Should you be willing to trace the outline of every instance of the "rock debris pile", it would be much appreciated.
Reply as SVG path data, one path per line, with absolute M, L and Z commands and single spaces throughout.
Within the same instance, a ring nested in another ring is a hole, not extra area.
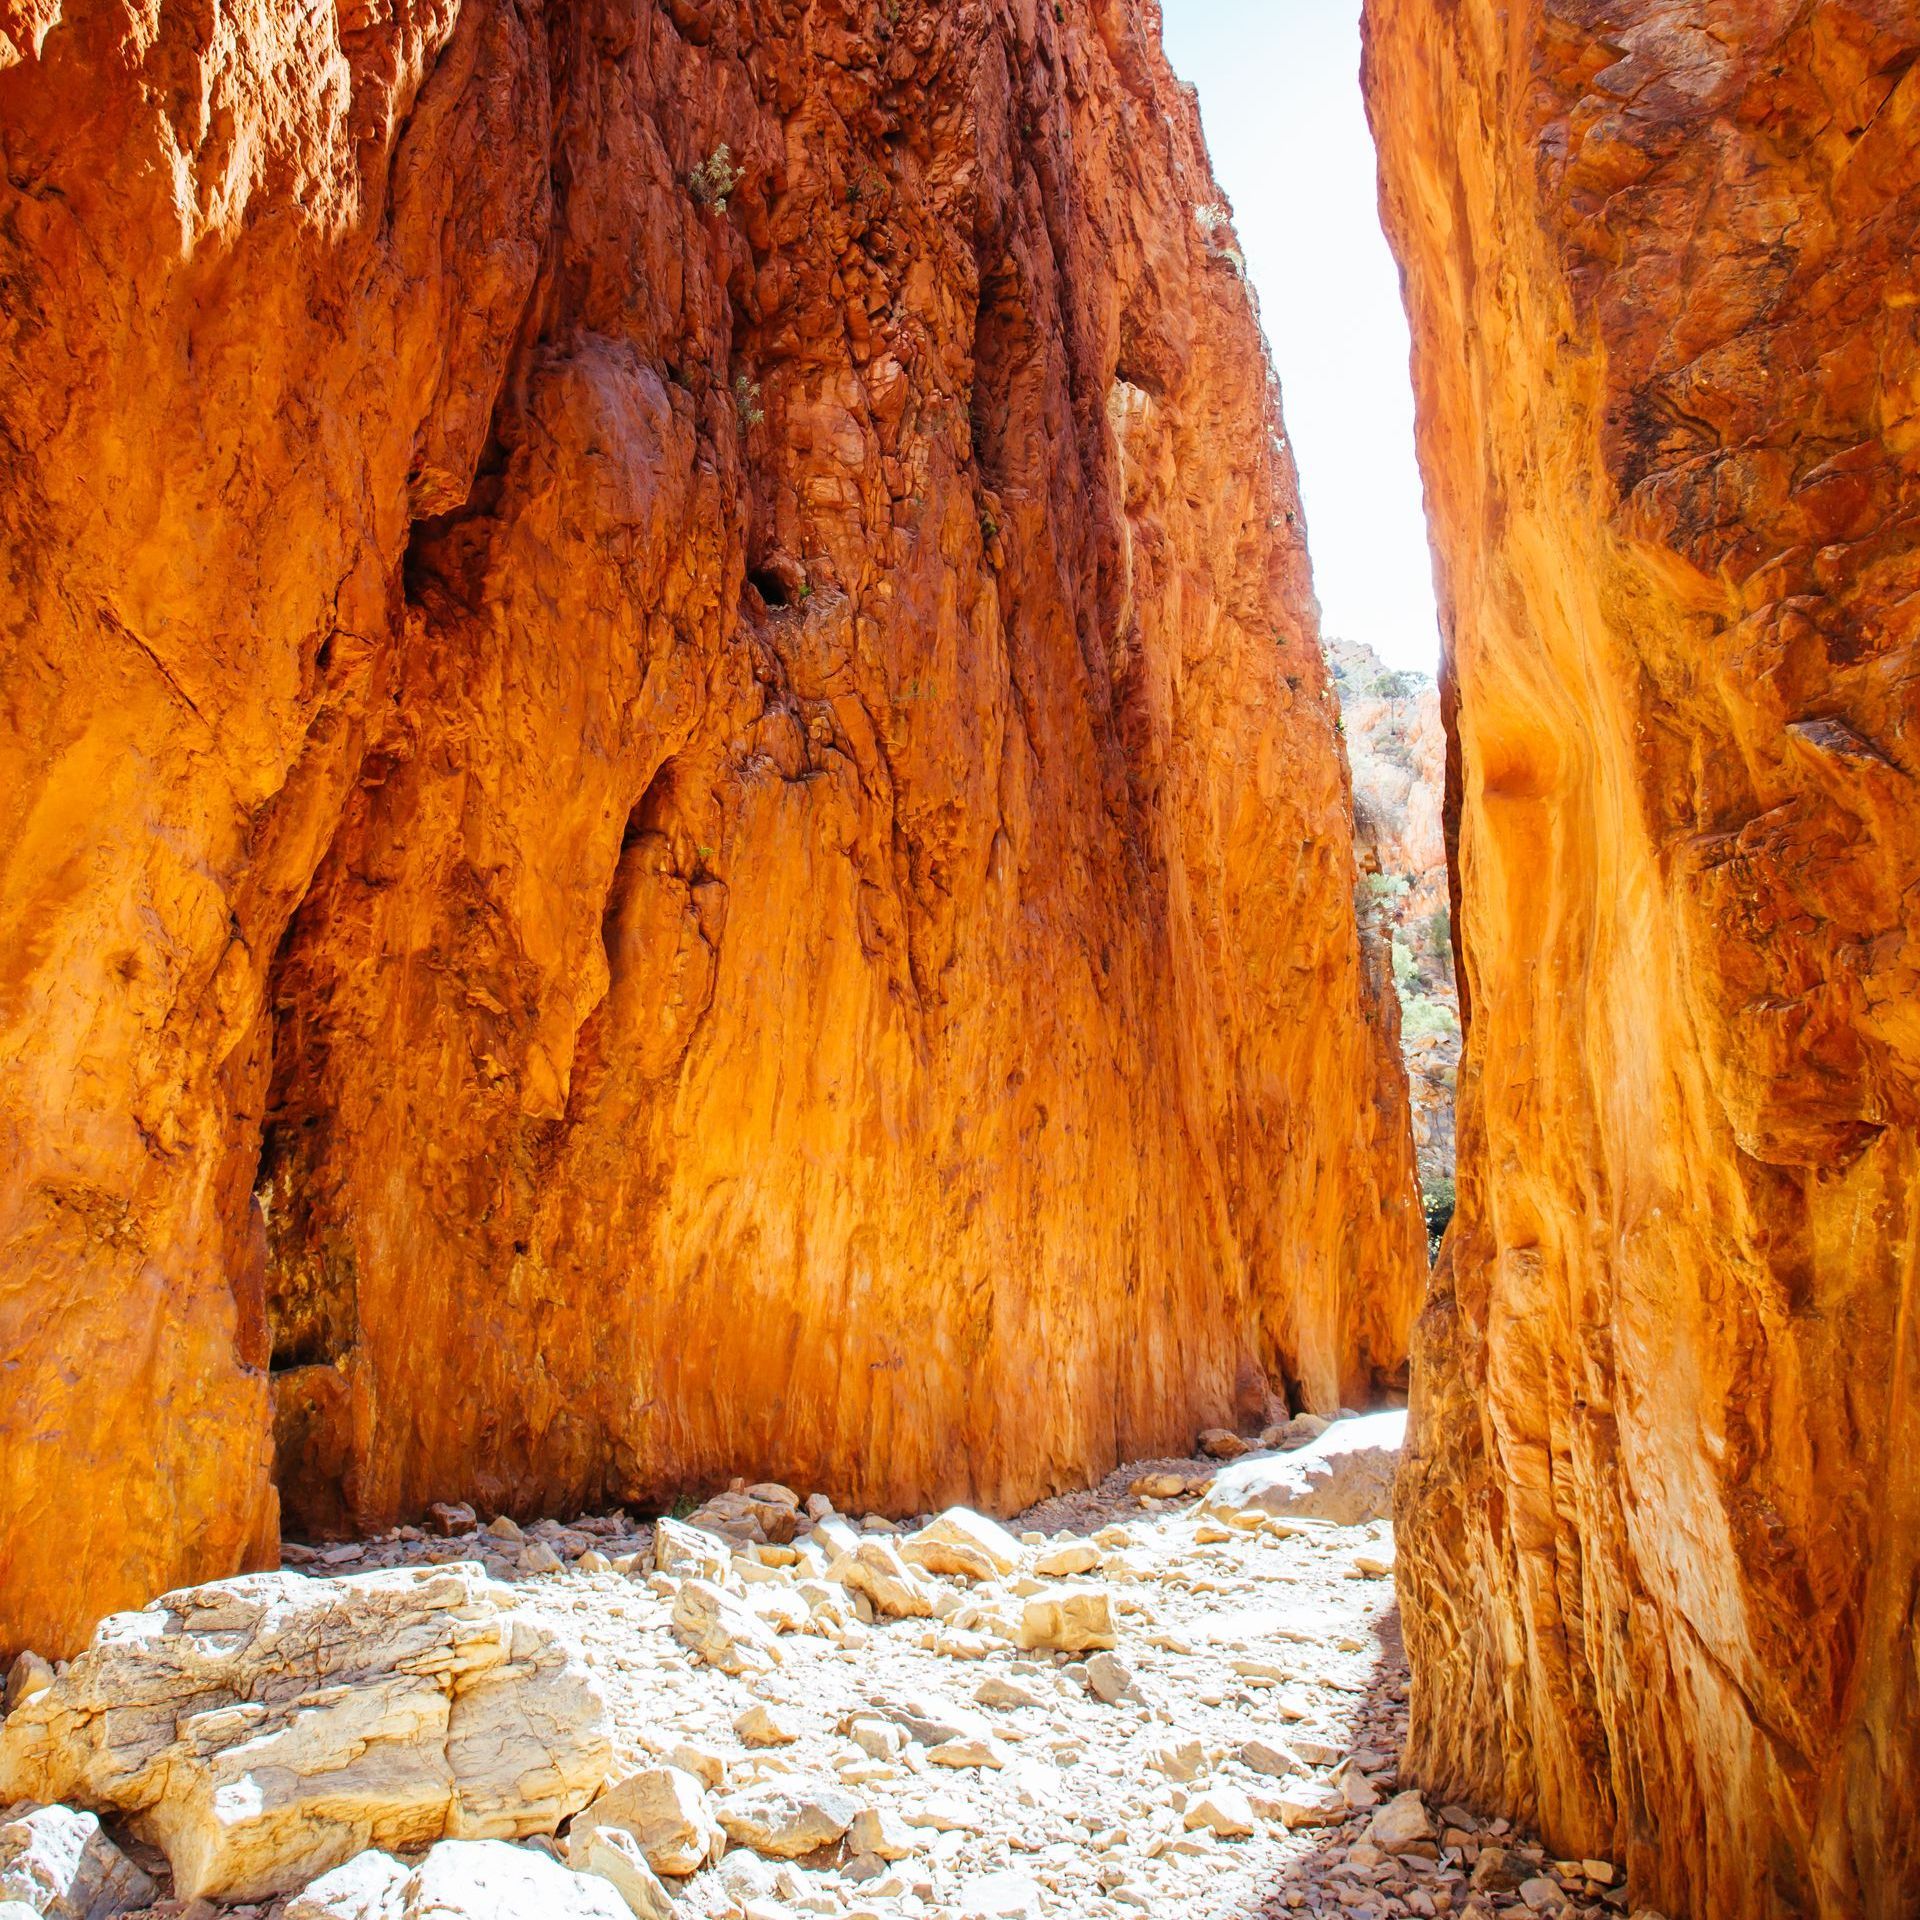
M 0 1836 L 0 1886 L 40 1914 L 254 1920 L 601 1920 L 1071 1920 L 1248 1920 L 1294 1912 L 1355 1916 L 1631 1913 L 1610 1861 L 1554 1861 L 1508 1826 L 1400 1789 L 1395 1766 L 1407 1716 L 1386 1506 L 1403 1415 L 1276 1429 L 1291 1450 L 1135 1464 L 1092 1492 L 1048 1501 L 1008 1527 L 962 1508 L 910 1525 L 848 1517 L 777 1484 L 738 1485 L 689 1515 L 640 1525 L 617 1513 L 523 1527 L 454 1505 L 372 1543 L 288 1550 L 307 1570 L 226 1581 L 105 1622 L 87 1654 L 37 1676 L 0 1733 L 0 1790 L 110 1809 L 111 1839 L 90 1811 L 18 1809 Z

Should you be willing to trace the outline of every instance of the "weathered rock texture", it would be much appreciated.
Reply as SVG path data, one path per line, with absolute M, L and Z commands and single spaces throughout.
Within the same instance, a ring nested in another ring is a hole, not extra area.
M 366 1529 L 453 1496 L 527 1512 L 777 1471 L 863 1505 L 1014 1504 L 1288 1393 L 1326 1411 L 1401 1363 L 1418 1240 L 1391 1003 L 1358 958 L 1347 803 L 1278 403 L 1190 101 L 1161 61 L 1153 7 L 1026 0 L 403 0 L 393 9 L 49 4 L 0 15 L 5 441 L 0 877 L 0 1642 L 70 1651 L 100 1610 L 273 1556 L 277 1484 L 299 1529 Z
M 292 1573 L 250 1575 L 167 1596 L 144 1610 L 109 1617 L 55 1685 L 9 1716 L 0 1732 L 0 1800 L 60 1801 L 124 1815 L 167 1854 L 178 1896 L 245 1900 L 297 1887 L 371 1846 L 411 1851 L 444 1838 L 485 1839 L 547 1833 L 590 1801 L 606 1779 L 612 1752 L 605 1704 L 578 1650 L 472 1566 L 367 1573 L 335 1584 Z
M 1458 782 L 1456 871 L 1467 1014 L 1458 1217 L 1417 1337 L 1410 1469 L 1402 1482 L 1400 1573 L 1414 1673 L 1413 1772 L 1480 1801 L 1536 1810 L 1558 1852 L 1626 1858 L 1640 1899 L 1672 1915 L 1876 1915 L 1920 1911 L 1920 1685 L 1912 1639 L 1920 1543 L 1920 591 L 1920 17 L 1910 4 L 1703 6 L 1637 0 L 1369 0 L 1368 87 L 1415 333 L 1422 450 L 1444 579 Z
M 1432 1233 L 1451 1212 L 1456 1148 L 1454 1110 L 1461 1037 L 1452 950 L 1449 879 L 1443 816 L 1446 750 L 1437 684 L 1426 674 L 1387 668 L 1366 645 L 1329 639 L 1326 651 L 1342 713 L 1354 800 L 1356 857 L 1360 872 L 1357 902 L 1363 938 L 1373 933 L 1386 942 L 1401 1008 L 1401 1051 L 1408 1073 L 1416 1164 Z

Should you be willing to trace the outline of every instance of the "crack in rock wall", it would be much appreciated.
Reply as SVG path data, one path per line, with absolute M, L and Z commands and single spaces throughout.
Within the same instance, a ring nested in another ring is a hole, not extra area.
M 100 1612 L 275 1558 L 279 1511 L 309 1534 L 373 1529 L 459 1496 L 521 1513 L 662 1498 L 742 1473 L 819 1484 L 848 1506 L 1016 1505 L 1222 1424 L 1363 1399 L 1397 1376 L 1417 1295 L 1420 1241 L 1392 992 L 1359 952 L 1348 797 L 1279 404 L 1195 112 L 1159 54 L 1157 9 L 1103 0 L 461 0 L 310 10 L 48 3 L 0 15 L 0 283 L 4 283 L 0 767 L 0 1646 L 71 1652 Z
M 1920 1313 L 1920 830 L 1920 305 L 1920 20 L 1910 4 L 1712 6 L 1665 0 L 1369 0 L 1366 83 L 1413 324 L 1420 435 L 1449 639 L 1453 860 L 1467 1033 L 1460 1088 L 1459 1209 L 1418 1329 L 1398 1568 L 1414 1679 L 1410 1766 L 1425 1784 L 1536 1817 L 1557 1851 L 1626 1860 L 1638 1899 L 1689 1916 L 1897 1916 L 1920 1910 L 1920 1688 L 1912 1632 L 1920 1575 Z

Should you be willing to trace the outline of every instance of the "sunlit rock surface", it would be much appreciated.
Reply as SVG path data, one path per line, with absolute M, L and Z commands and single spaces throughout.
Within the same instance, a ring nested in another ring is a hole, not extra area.
M 1356 854 L 1360 872 L 1356 900 L 1362 931 L 1385 941 L 1402 1015 L 1400 1044 L 1408 1074 L 1416 1163 L 1431 1236 L 1443 1229 L 1452 1208 L 1456 1151 L 1455 1102 L 1461 1039 L 1452 945 L 1448 868 L 1443 817 L 1446 751 L 1438 688 L 1430 674 L 1389 668 L 1365 645 L 1329 638 L 1326 651 L 1340 705 L 1354 797 Z
M 1920 1313 L 1920 784 L 1920 311 L 1913 286 L 1920 197 L 1920 19 L 1909 4 L 1713 7 L 1370 0 L 1368 82 L 1391 232 L 1408 276 L 1424 465 L 1444 583 L 1459 780 L 1455 822 L 1466 1014 L 1458 1217 L 1419 1331 L 1398 1559 L 1414 1685 L 1410 1762 L 1419 1779 L 1480 1804 L 1535 1811 L 1556 1850 L 1625 1860 L 1639 1901 L 1674 1916 L 1902 1916 L 1920 1909 L 1920 1711 L 1912 1619 L 1920 1559 Z
M 1392 997 L 1357 949 L 1348 799 L 1314 619 L 1294 478 L 1234 239 L 1151 9 L 1104 0 L 887 6 L 406 0 L 388 11 L 145 12 L 110 3 L 0 19 L 6 461 L 0 572 L 0 1645 L 70 1653 L 102 1611 L 274 1558 L 277 1512 L 308 1534 L 370 1529 L 458 1497 L 531 1514 L 778 1473 L 862 1506 L 1014 1505 L 1212 1427 L 1359 1401 L 1402 1365 L 1420 1246 Z

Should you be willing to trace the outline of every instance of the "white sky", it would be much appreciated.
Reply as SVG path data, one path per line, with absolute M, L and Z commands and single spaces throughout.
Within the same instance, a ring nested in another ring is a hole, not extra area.
M 1371 645 L 1388 664 L 1434 671 L 1439 646 L 1421 489 L 1414 458 L 1408 336 L 1397 273 L 1377 220 L 1375 159 L 1358 83 L 1360 0 L 1163 0 L 1166 52 L 1180 77 L 1196 86 L 1216 175 L 1230 200 L 1278 373 L 1298 466 L 1325 633 Z

